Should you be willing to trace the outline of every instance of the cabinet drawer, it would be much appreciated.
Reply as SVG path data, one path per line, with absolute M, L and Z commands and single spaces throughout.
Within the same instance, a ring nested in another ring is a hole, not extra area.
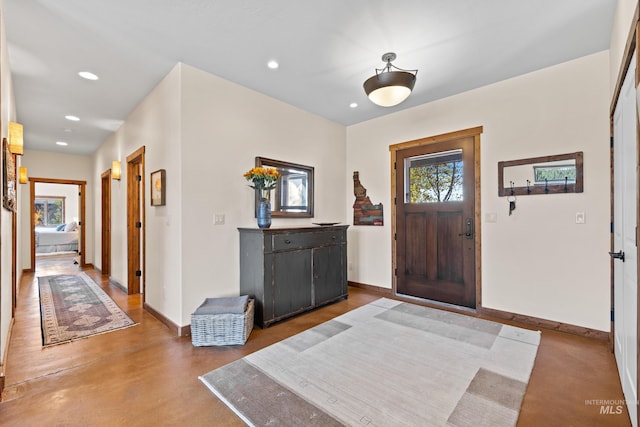
M 344 241 L 344 233 L 339 230 L 334 231 L 317 233 L 316 232 L 304 233 L 299 233 L 287 235 L 273 235 L 273 251 L 284 250 L 299 249 L 318 246 L 343 243 Z

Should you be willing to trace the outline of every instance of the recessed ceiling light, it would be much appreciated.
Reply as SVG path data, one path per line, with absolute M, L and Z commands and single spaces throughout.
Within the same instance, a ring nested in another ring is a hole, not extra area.
M 68 120 L 73 121 L 78 121 L 80 120 L 79 117 L 71 115 L 67 115 L 64 117 Z
M 95 74 L 88 71 L 82 71 L 77 74 L 81 77 L 88 80 L 94 80 L 94 81 L 99 79 L 99 77 Z
M 352 108 L 357 108 L 358 106 L 359 105 L 355 102 L 351 102 L 353 103 L 350 103 L 349 107 Z
M 56 144 L 60 146 L 67 146 L 68 144 L 67 142 L 61 141 L 57 141 Z
M 270 60 L 267 64 L 267 66 L 271 69 L 277 69 L 279 66 L 278 62 L 275 60 Z

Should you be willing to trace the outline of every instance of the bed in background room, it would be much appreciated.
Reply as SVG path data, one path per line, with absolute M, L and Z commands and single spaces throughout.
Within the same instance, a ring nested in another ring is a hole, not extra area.
M 41 227 L 36 227 L 35 232 L 35 242 L 36 254 L 40 254 L 60 252 L 78 251 L 78 237 L 79 233 L 77 224 L 72 222 L 68 224 L 63 224 L 55 228 Z

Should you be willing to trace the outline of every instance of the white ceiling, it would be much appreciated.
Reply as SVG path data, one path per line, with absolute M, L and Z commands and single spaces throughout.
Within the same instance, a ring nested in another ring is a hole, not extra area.
M 3 11 L 19 121 L 25 125 L 25 148 L 89 155 L 115 130 L 134 108 L 178 62 L 189 64 L 346 126 L 607 49 L 617 0 L 197 0 L 1 0 Z M 381 108 L 368 101 L 361 84 L 383 65 L 381 55 L 389 50 L 397 53 L 396 67 L 419 70 L 413 95 L 397 107 Z M 101 78 L 94 82 L 79 78 L 78 71 L 89 70 Z M 281 64 L 278 70 L 267 69 L 266 63 L 273 58 Z M 66 121 L 64 115 L 78 115 L 80 122 Z M 68 147 L 57 147 L 55 141 L 68 141 Z

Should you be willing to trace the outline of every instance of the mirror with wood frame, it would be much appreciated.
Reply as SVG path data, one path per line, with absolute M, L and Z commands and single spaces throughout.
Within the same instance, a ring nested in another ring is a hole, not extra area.
M 256 157 L 255 162 L 256 167 L 270 167 L 275 168 L 279 171 L 280 175 L 275 188 L 269 192 L 269 198 L 271 206 L 271 217 L 296 218 L 314 216 L 314 196 L 313 192 L 314 172 L 314 167 L 277 160 L 270 159 L 262 157 Z M 256 191 L 255 207 L 256 205 L 256 217 L 259 203 L 259 195 Z
M 499 196 L 531 195 L 542 194 L 577 193 L 583 192 L 583 152 L 564 154 L 498 162 L 498 184 Z

